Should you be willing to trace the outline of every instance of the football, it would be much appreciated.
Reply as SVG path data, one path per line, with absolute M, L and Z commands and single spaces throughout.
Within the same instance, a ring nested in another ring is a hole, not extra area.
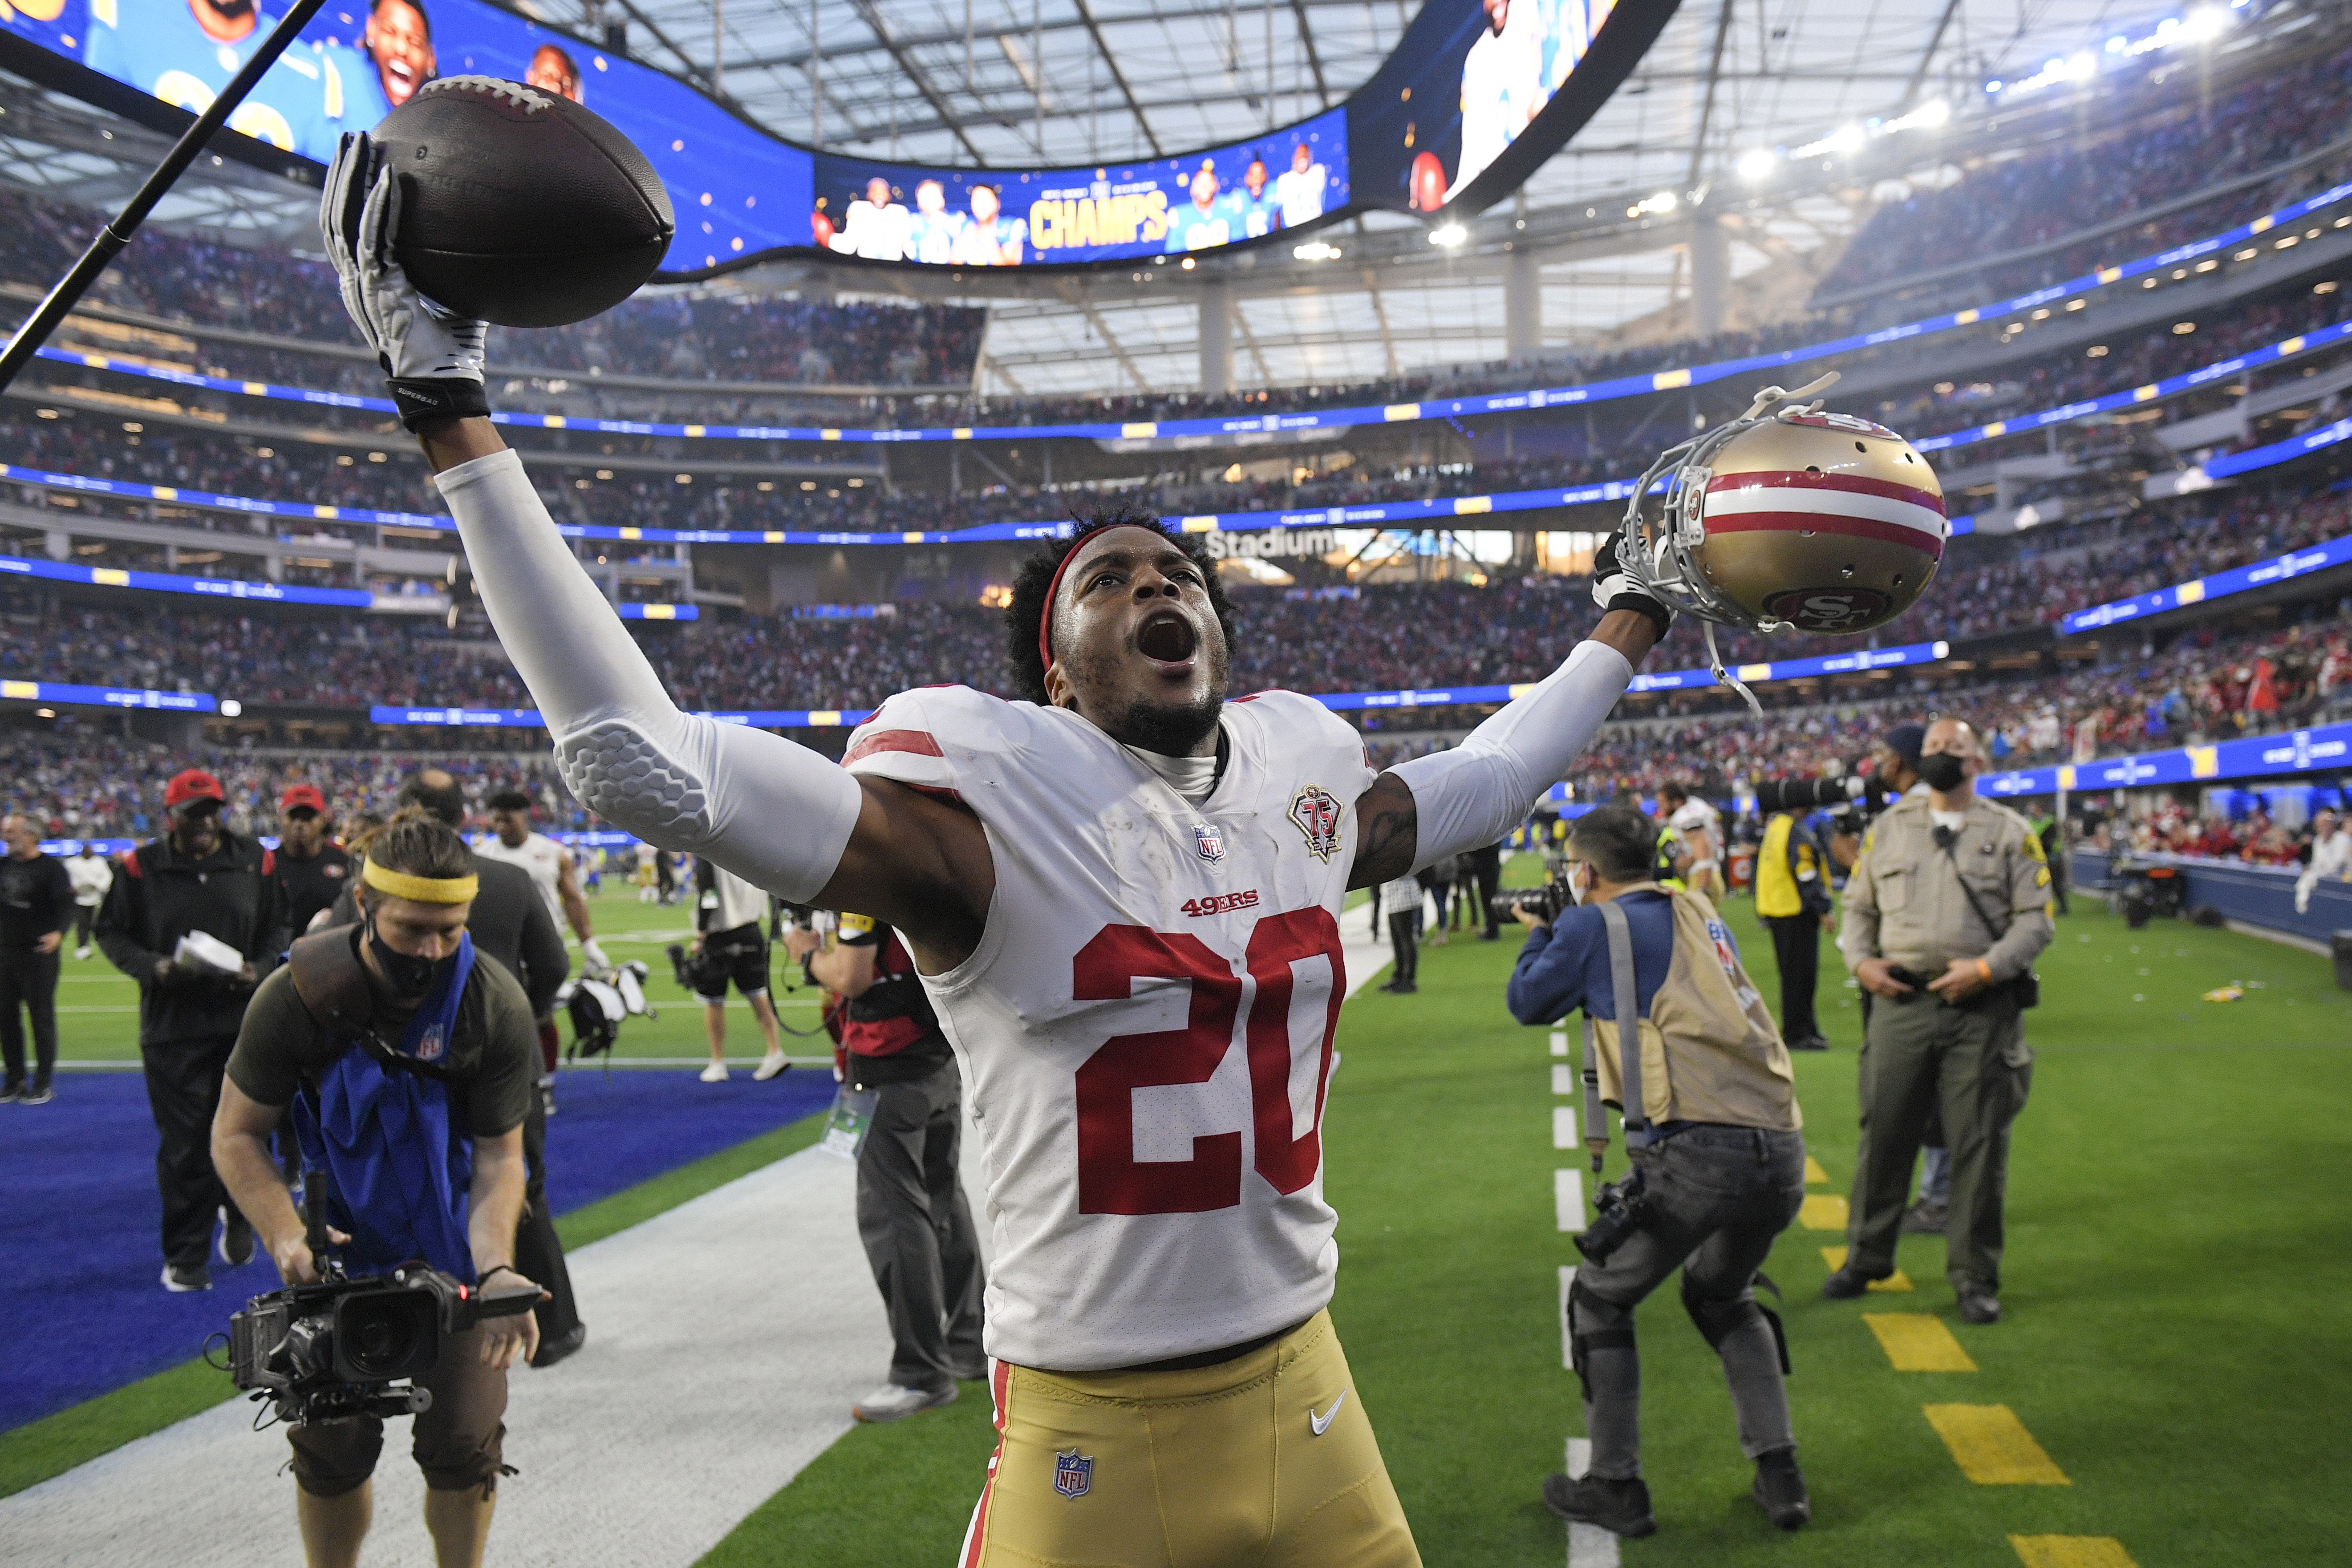
M 576 102 L 537 88 L 487 76 L 461 75 L 431 80 L 372 132 L 403 183 L 395 257 L 422 294 L 456 311 L 507 327 L 528 328 L 566 325 L 596 316 L 631 296 L 659 266 L 676 229 L 674 209 L 653 166 L 622 132 Z

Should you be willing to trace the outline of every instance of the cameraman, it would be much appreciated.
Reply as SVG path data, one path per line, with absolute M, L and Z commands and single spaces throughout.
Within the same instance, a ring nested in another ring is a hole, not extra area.
M 1998 1321 L 2003 1197 L 2011 1122 L 2025 1102 L 2032 1064 L 2021 1014 L 2032 1002 L 2031 964 L 2054 934 L 2048 907 L 2051 879 L 2039 838 L 2016 813 L 1974 795 L 1981 757 L 1970 726 L 1945 718 L 1927 729 L 1919 766 L 1927 792 L 1891 807 L 1870 830 L 1847 887 L 1841 953 L 1872 1000 L 1860 1068 L 1861 1128 L 1845 1263 L 1822 1287 L 1832 1299 L 1860 1297 L 1869 1282 L 1890 1276 L 1912 1165 L 1931 1114 L 1939 1114 L 1950 1157 L 1947 1266 L 1962 1317 L 1980 1325 Z
M 372 838 L 362 868 L 363 924 L 330 929 L 296 943 L 288 963 L 256 992 L 231 1058 L 211 1142 L 215 1163 L 288 1283 L 314 1281 L 320 1270 L 267 1144 L 289 1102 L 300 1134 L 306 1181 L 324 1190 L 331 1240 L 352 1276 L 383 1273 L 414 1258 L 464 1282 L 527 1283 L 511 1264 L 526 1184 L 521 1128 L 535 1094 L 539 1056 L 530 1003 L 512 974 L 474 946 L 466 928 L 477 888 L 472 853 L 453 828 L 412 809 Z M 425 1517 L 441 1568 L 479 1564 L 501 1471 L 508 1367 L 537 1350 L 537 1319 L 522 1313 L 489 1320 L 444 1341 L 439 1362 L 415 1381 L 433 1399 L 415 1418 L 413 1452 L 427 1484 Z M 301 1539 L 311 1568 L 354 1563 L 373 1511 L 370 1481 L 383 1446 L 382 1421 L 369 1416 L 290 1427 Z
M 1634 805 L 1609 804 L 1579 817 L 1570 831 L 1564 879 L 1577 903 L 1549 926 L 1524 909 L 1517 917 L 1532 929 L 1508 986 L 1507 1005 L 1521 1024 L 1553 1023 L 1580 1005 L 1588 1016 L 1588 1072 L 1597 1055 L 1601 1101 L 1622 1106 L 1624 1077 L 1636 1077 L 1642 1103 L 1624 1112 L 1629 1154 L 1636 1168 L 1643 1218 L 1614 1251 L 1577 1268 L 1570 1300 L 1571 1353 L 1583 1385 L 1591 1463 L 1583 1478 L 1555 1475 L 1544 1483 L 1543 1502 L 1557 1516 L 1637 1537 L 1655 1530 L 1639 1457 L 1639 1366 L 1633 1331 L 1635 1306 L 1679 1267 L 1684 1308 L 1723 1363 L 1743 1450 L 1757 1465 L 1751 1495 L 1778 1527 L 1795 1530 L 1811 1518 L 1783 1384 L 1786 1353 L 1778 1317 L 1754 1300 L 1758 1268 L 1803 1203 L 1805 1152 L 1789 1057 L 1760 998 L 1738 960 L 1736 943 L 1704 896 L 1663 891 L 1653 878 L 1656 827 Z M 1622 912 L 1634 997 L 1622 996 L 1605 905 Z M 1628 1002 L 1638 1019 L 1638 1074 L 1625 1073 L 1617 1036 Z M 1588 1137 L 1606 1125 L 1589 1105 Z
M 765 1042 L 765 1054 L 752 1075 L 756 1082 L 769 1080 L 787 1068 L 770 988 L 769 896 L 755 885 L 720 868 L 706 857 L 698 857 L 694 872 L 697 899 L 692 961 L 685 971 L 703 1005 L 704 1026 L 711 1060 L 701 1075 L 701 1082 L 725 1082 L 730 1074 L 724 1058 L 726 997 L 730 980 L 745 998 Z

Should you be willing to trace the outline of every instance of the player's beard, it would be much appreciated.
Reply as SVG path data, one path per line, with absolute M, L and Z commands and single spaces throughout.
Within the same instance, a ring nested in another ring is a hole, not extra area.
M 1173 702 L 1138 696 L 1108 728 L 1114 739 L 1137 749 L 1168 756 L 1185 756 L 1215 732 L 1220 713 L 1230 687 L 1230 655 L 1221 635 L 1203 638 L 1210 676 L 1205 689 L 1195 700 Z

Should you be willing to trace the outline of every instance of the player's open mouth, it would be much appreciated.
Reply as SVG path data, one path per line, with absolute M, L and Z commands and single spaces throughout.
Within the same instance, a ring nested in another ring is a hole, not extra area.
M 1198 648 L 1198 637 L 1189 619 L 1174 610 L 1161 610 L 1149 616 L 1138 630 L 1136 647 L 1145 657 L 1170 672 L 1190 669 Z
M 413 94 L 416 84 L 416 71 L 406 60 L 393 58 L 385 62 L 383 72 L 390 91 L 395 91 L 404 99 Z

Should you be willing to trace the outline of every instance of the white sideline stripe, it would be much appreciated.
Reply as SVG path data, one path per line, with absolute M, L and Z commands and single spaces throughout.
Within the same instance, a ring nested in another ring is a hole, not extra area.
M 808 1149 L 572 1255 L 569 1264 L 592 1331 L 587 1347 L 549 1373 L 516 1372 L 510 1384 L 509 1460 L 521 1470 L 502 1488 L 491 1559 L 502 1564 L 598 1564 L 600 1568 L 687 1568 L 849 1427 L 851 1402 L 882 1379 L 891 1343 L 854 1223 L 854 1165 Z M 9 1560 L 56 1568 L 299 1566 L 284 1437 L 250 1432 L 251 1407 L 239 1399 L 222 1405 L 0 1502 L 0 1531 Z M 434 1559 L 420 1517 L 423 1485 L 395 1422 L 376 1475 L 375 1524 L 365 1556 L 371 1564 L 427 1567 Z
M 688 1568 L 851 1426 L 850 1404 L 883 1379 L 891 1342 L 854 1221 L 854 1164 L 810 1148 L 571 1255 L 570 1268 L 592 1331 L 586 1348 L 544 1374 L 518 1368 L 510 1384 L 509 1459 L 522 1470 L 502 1487 L 489 1559 L 502 1565 Z M 301 1568 L 283 1436 L 250 1432 L 251 1406 L 236 1399 L 194 1416 L 0 1501 L 5 1561 L 60 1568 Z M 371 1568 L 430 1568 L 434 1557 L 420 1518 L 423 1486 L 394 1422 L 375 1479 L 375 1521 L 364 1556 Z M 1342 939 L 1350 995 L 1391 962 L 1386 942 Z M 978 1192 L 978 1141 L 968 1125 L 962 1149 L 968 1191 Z M 970 1479 L 974 1498 L 985 1478 L 977 1468 Z
M 1550 1055 L 1554 1057 L 1566 1057 L 1569 1053 L 1568 1034 L 1562 1030 L 1554 1030 L 1549 1033 L 1549 1043 Z
M 1567 1150 L 1578 1147 L 1580 1142 L 1576 1107 L 1570 1105 L 1557 1105 L 1552 1110 L 1552 1140 L 1555 1150 Z
M 1571 1522 L 1568 1528 L 1567 1568 L 1620 1568 L 1619 1537 L 1600 1526 Z M 1572 1479 L 1581 1477 L 1590 1466 L 1591 1444 L 1587 1438 L 1569 1438 L 1566 1443 L 1565 1471 Z
M 1569 1310 L 1570 1295 L 1577 1270 L 1576 1266 L 1561 1266 L 1559 1270 L 1559 1319 L 1561 1330 L 1562 1361 L 1563 1370 L 1573 1371 L 1573 1353 Z
M 1555 1171 L 1555 1202 L 1558 1228 L 1561 1233 L 1580 1233 L 1585 1229 L 1582 1173 L 1572 1168 Z
M 1556 1095 L 1572 1095 L 1578 1092 L 1577 1074 L 1575 1068 L 1565 1063 L 1554 1063 L 1551 1068 L 1552 1092 Z

